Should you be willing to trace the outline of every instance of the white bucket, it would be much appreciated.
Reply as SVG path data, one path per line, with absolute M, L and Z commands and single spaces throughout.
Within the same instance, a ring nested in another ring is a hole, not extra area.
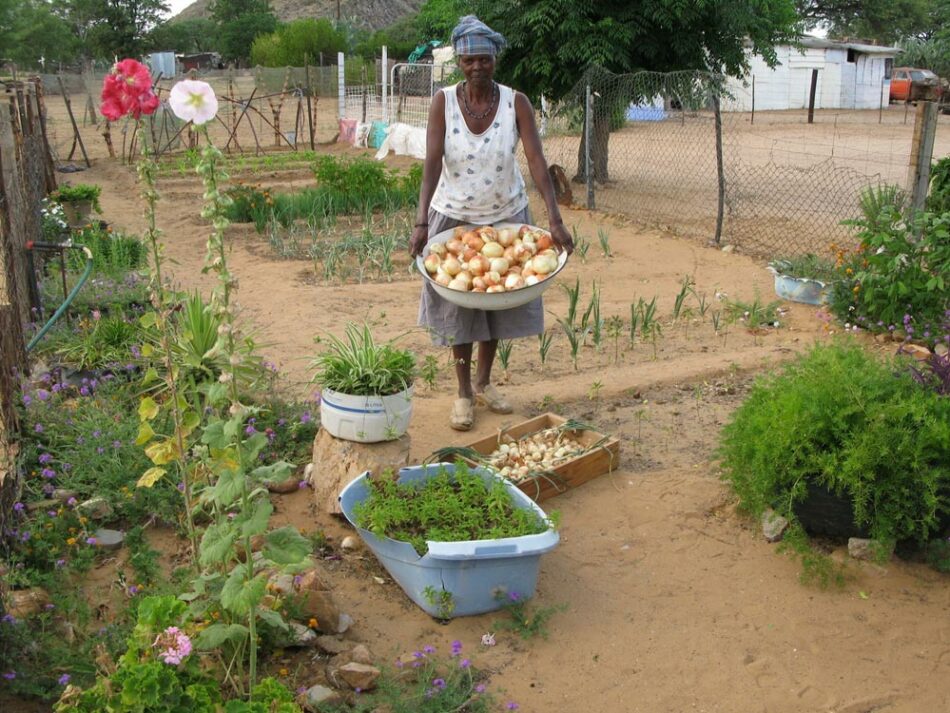
M 334 437 L 357 442 L 371 443 L 397 439 L 407 431 L 412 411 L 413 386 L 407 389 L 391 396 L 357 396 L 345 394 L 327 389 L 322 390 L 320 407 L 321 425 Z

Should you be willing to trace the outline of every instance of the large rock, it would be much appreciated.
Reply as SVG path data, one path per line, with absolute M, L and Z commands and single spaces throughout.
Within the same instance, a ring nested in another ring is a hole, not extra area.
M 296 591 L 293 598 L 294 607 L 299 617 L 305 621 L 314 618 L 317 622 L 317 627 L 320 631 L 328 633 L 344 633 L 353 621 L 346 615 L 341 612 L 330 590 L 329 579 L 320 568 L 315 567 L 300 576 L 295 586 Z
M 762 515 L 761 523 L 764 537 L 768 542 L 772 543 L 780 541 L 789 526 L 789 521 L 771 509 L 767 509 Z
M 321 651 L 332 656 L 340 654 L 350 650 L 351 646 L 335 636 L 325 635 L 321 635 L 317 637 L 316 644 Z
M 868 561 L 875 561 L 885 554 L 889 554 L 888 550 L 878 541 L 871 539 L 853 537 L 848 539 L 848 552 L 851 557 L 856 559 Z
M 280 646 L 286 648 L 310 648 L 316 646 L 317 638 L 317 634 L 309 628 L 296 622 L 288 622 L 289 631 L 280 637 Z
M 77 506 L 77 510 L 94 520 L 101 520 L 112 516 L 113 509 L 110 503 L 104 497 L 95 497 L 81 503 Z
M 9 591 L 6 596 L 6 613 L 17 619 L 24 619 L 42 613 L 51 602 L 49 594 L 43 588 L 35 587 L 30 589 Z
M 337 672 L 338 678 L 344 682 L 351 688 L 355 690 L 367 691 L 374 688 L 381 674 L 381 670 L 371 665 L 354 662 L 350 662 L 340 667 Z
M 317 713 L 321 710 L 326 710 L 322 707 L 332 707 L 341 704 L 343 700 L 341 696 L 337 691 L 319 684 L 310 687 L 298 696 L 297 702 L 303 709 L 312 713 Z
M 335 438 L 322 428 L 318 432 L 314 442 L 312 459 L 314 466 L 310 472 L 309 481 L 313 489 L 317 507 L 331 514 L 342 515 L 338 500 L 339 494 L 346 485 L 364 472 L 369 471 L 376 477 L 388 469 L 396 470 L 409 464 L 410 439 L 407 434 L 394 441 L 371 444 L 356 443 Z

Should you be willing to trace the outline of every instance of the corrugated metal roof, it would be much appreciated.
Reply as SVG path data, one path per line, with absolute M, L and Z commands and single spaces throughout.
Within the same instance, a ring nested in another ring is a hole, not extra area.
M 801 45 L 805 47 L 819 49 L 835 49 L 852 50 L 867 54 L 875 54 L 895 56 L 900 52 L 900 48 L 851 42 L 840 41 L 823 38 L 808 36 L 803 36 L 800 41 Z

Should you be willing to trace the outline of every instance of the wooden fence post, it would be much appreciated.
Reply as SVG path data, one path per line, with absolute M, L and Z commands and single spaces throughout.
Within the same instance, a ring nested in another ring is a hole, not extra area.
M 930 101 L 918 103 L 909 163 L 908 182 L 908 191 L 911 195 L 911 205 L 915 211 L 923 210 L 929 190 L 930 172 L 938 117 L 937 103 Z

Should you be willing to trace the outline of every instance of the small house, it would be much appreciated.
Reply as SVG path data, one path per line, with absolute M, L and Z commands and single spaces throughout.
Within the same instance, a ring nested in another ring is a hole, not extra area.
M 900 52 L 899 48 L 825 39 L 814 37 L 803 37 L 800 42 L 801 47 L 781 45 L 775 47 L 779 64 L 771 69 L 759 55 L 750 58 L 750 71 L 744 79 L 729 78 L 726 89 L 734 98 L 728 108 L 738 111 L 758 110 L 794 110 L 808 107 L 813 70 L 817 70 L 815 109 L 875 109 L 888 103 L 889 85 L 894 58 Z

